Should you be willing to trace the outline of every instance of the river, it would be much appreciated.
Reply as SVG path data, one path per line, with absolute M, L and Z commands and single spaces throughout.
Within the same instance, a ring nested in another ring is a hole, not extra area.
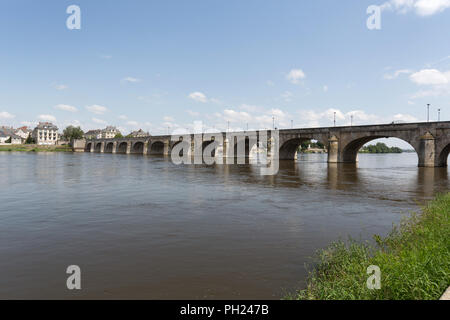
M 278 299 L 304 285 L 307 272 L 304 264 L 310 264 L 315 251 L 340 238 L 371 239 L 373 234 L 385 235 L 404 215 L 418 210 L 419 206 L 437 193 L 449 189 L 448 168 L 418 168 L 415 153 L 374 155 L 360 153 L 358 165 L 328 165 L 324 154 L 301 155 L 297 162 L 281 162 L 278 176 L 261 177 L 257 167 L 250 165 L 173 165 L 168 158 L 133 155 L 50 153 L 0 153 L 0 299 L 99 298 L 104 299 Z M 70 292 L 66 287 L 66 267 L 77 264 L 81 269 L 82 290 Z

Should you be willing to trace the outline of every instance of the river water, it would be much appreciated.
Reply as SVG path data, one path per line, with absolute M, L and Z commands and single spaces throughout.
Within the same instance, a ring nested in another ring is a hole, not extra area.
M 297 162 L 281 162 L 279 174 L 272 177 L 260 177 L 258 168 L 252 165 L 176 166 L 168 158 L 134 155 L 47 153 L 0 153 L 0 299 L 11 298 L 72 298 L 203 299 L 278 299 L 304 285 L 307 272 L 304 264 L 310 264 L 315 251 L 340 238 L 371 239 L 373 234 L 385 235 L 405 214 L 418 210 L 418 206 L 438 193 L 449 189 L 448 168 L 426 169 L 417 167 L 417 156 L 413 153 L 380 155 L 360 154 L 358 165 L 327 165 L 325 155 L 301 155 Z M 66 285 L 66 267 L 77 264 L 81 269 L 81 291 L 68 291 Z

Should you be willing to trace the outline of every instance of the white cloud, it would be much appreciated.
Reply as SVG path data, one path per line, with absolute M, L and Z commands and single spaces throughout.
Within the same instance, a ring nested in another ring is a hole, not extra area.
M 425 69 L 411 75 L 410 78 L 413 82 L 419 85 L 439 85 L 446 84 L 449 82 L 448 75 L 443 73 L 438 70 L 434 69 Z
M 38 122 L 34 121 L 21 121 L 20 124 L 24 126 L 31 127 L 29 128 L 37 126 Z
M 261 112 L 264 108 L 260 106 L 254 105 L 245 104 L 241 104 L 239 107 L 239 108 L 249 112 Z
M 430 16 L 443 11 L 448 8 L 450 8 L 450 0 L 391 0 L 385 3 L 380 6 L 384 9 L 391 10 L 401 14 L 405 14 L 409 12 L 414 11 L 417 15 L 422 16 Z
M 123 82 L 136 83 L 141 81 L 140 79 L 128 76 L 129 77 L 125 77 L 124 79 L 122 79 Z
M 427 86 L 427 89 L 422 89 L 417 92 L 411 96 L 411 99 L 418 99 L 428 97 L 434 97 L 450 95 L 450 71 L 442 72 L 436 69 L 425 69 L 411 75 L 410 80 L 418 85 Z
M 165 122 L 173 122 L 174 120 L 174 118 L 169 116 L 164 116 L 163 119 Z
M 15 115 L 12 114 L 8 112 L 4 111 L 3 111 L 1 112 L 0 113 L 0 119 L 11 119 L 15 118 Z
M 55 106 L 54 107 L 54 108 L 59 110 L 71 112 L 76 112 L 79 110 L 76 107 L 68 105 L 63 104 L 59 104 Z
M 55 84 L 53 87 L 57 90 L 61 91 L 70 88 L 67 85 L 63 84 Z
M 106 124 L 107 122 L 101 119 L 96 118 L 92 118 L 92 122 L 99 124 Z
M 99 114 L 100 115 L 105 113 L 105 112 L 109 110 L 106 107 L 98 105 L 89 105 L 91 106 L 86 106 L 86 109 L 90 112 L 95 114 Z
M 334 125 L 334 116 L 336 112 L 336 119 L 337 125 L 350 125 L 352 122 L 354 126 L 355 125 L 379 123 L 381 122 L 381 117 L 372 114 L 368 114 L 361 110 L 356 110 L 345 113 L 338 109 L 332 108 L 319 112 L 312 110 L 303 110 L 299 111 L 301 126 L 310 127 L 328 127 Z M 353 117 L 353 123 L 352 120 L 352 115 Z
M 328 92 L 328 88 L 329 89 L 327 85 L 325 85 L 324 87 L 323 85 L 323 90 L 324 92 Z
M 396 121 L 413 122 L 417 122 L 418 120 L 417 118 L 411 115 L 403 114 L 397 114 L 393 116 L 393 120 Z
M 433 14 L 441 12 L 450 7 L 450 0 L 420 0 L 415 3 L 415 7 L 417 14 L 424 16 L 433 15 Z
M 401 69 L 396 71 L 392 74 L 386 74 L 384 75 L 384 79 L 388 80 L 392 80 L 398 78 L 400 75 L 405 74 L 410 74 L 414 71 L 412 71 L 408 69 Z
M 129 118 L 125 115 L 119 115 L 118 118 L 122 120 L 126 120 Z
M 204 103 L 208 102 L 206 95 L 201 92 L 193 92 L 188 95 L 189 98 L 195 101 L 199 102 Z
M 225 120 L 232 122 L 237 122 L 248 121 L 252 119 L 252 118 L 248 112 L 242 111 L 236 111 L 231 109 L 227 109 L 223 111 L 223 116 Z
M 52 115 L 44 114 L 42 114 L 38 116 L 39 121 L 40 120 L 47 121 L 51 121 L 56 122 L 56 118 Z
M 292 83 L 295 84 L 299 84 L 301 80 L 305 78 L 306 76 L 304 72 L 300 69 L 293 69 L 287 74 L 286 78 Z
M 448 86 L 436 86 L 428 90 L 420 90 L 411 96 L 411 99 L 418 99 L 428 97 L 436 97 L 450 95 L 450 87 Z

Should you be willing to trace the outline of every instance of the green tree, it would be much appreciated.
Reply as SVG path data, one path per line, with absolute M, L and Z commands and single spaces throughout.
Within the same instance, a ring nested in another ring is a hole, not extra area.
M 29 134 L 25 142 L 25 144 L 34 144 L 36 143 L 31 134 Z
M 117 133 L 114 138 L 123 138 L 123 135 L 121 133 Z
M 385 144 L 380 142 L 375 145 L 371 145 L 365 146 L 362 148 L 360 152 L 363 153 L 378 153 L 382 154 L 389 153 L 401 153 L 404 151 L 403 150 L 397 147 L 389 147 Z
M 66 127 L 63 132 L 63 137 L 65 140 L 70 141 L 73 139 L 82 139 L 84 135 L 84 133 L 81 129 L 80 127 L 76 127 L 69 125 L 71 126 Z

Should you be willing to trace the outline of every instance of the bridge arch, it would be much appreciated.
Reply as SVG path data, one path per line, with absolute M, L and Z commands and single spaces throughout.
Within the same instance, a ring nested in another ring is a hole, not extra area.
M 107 153 L 113 153 L 114 143 L 112 142 L 110 142 L 106 144 L 104 152 Z
M 102 142 L 99 142 L 95 144 L 95 148 L 94 151 L 98 153 L 101 152 Z
M 378 139 L 387 138 L 395 138 L 403 141 L 407 143 L 415 150 L 418 157 L 419 157 L 419 149 L 418 151 L 419 146 L 415 144 L 407 138 L 399 136 L 387 136 L 372 135 L 360 137 L 350 141 L 341 147 L 341 162 L 349 163 L 353 163 L 357 162 L 357 157 L 360 150 L 364 145 L 370 142 Z
M 140 141 L 138 141 L 133 144 L 131 149 L 131 153 L 140 154 L 142 154 L 144 149 L 144 142 Z
M 128 143 L 126 142 L 121 142 L 118 144 L 117 153 L 127 154 L 125 153 L 127 153 Z
M 294 160 L 296 156 L 298 150 L 301 144 L 312 139 L 309 138 L 299 137 L 296 138 L 293 138 L 286 141 L 280 146 L 279 152 L 279 156 L 280 160 Z
M 448 165 L 448 159 L 450 152 L 450 143 L 444 147 L 438 156 L 438 166 L 443 167 L 447 167 Z
M 88 142 L 86 145 L 86 150 L 85 148 L 86 152 L 90 152 L 92 147 L 92 142 Z
M 164 155 L 164 143 L 161 141 L 155 141 L 150 143 L 149 142 L 148 154 L 153 155 Z

